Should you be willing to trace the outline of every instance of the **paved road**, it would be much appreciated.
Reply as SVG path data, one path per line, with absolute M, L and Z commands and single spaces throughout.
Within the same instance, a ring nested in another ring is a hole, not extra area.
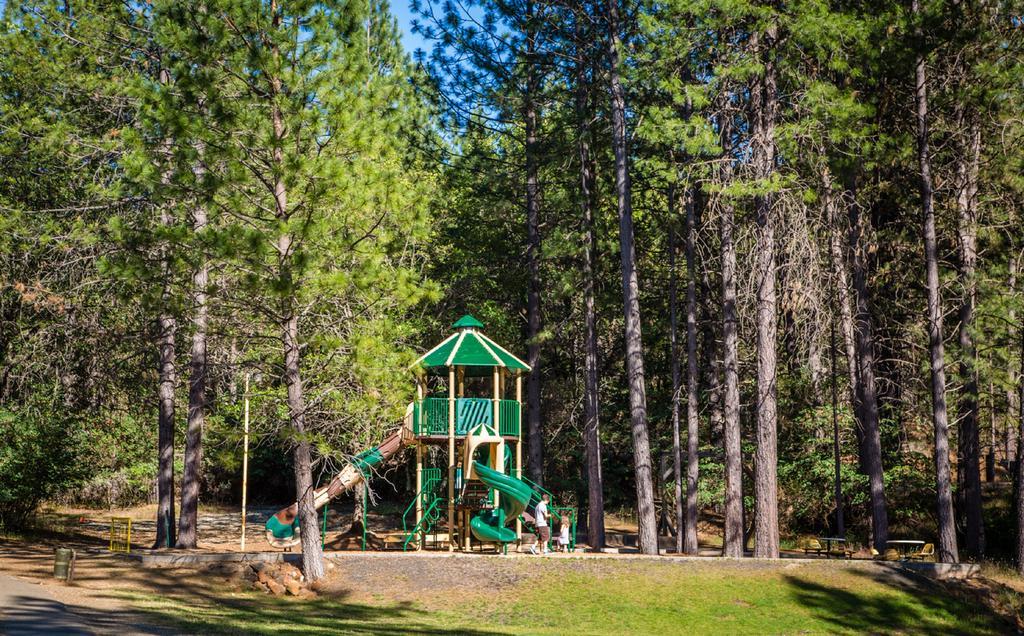
M 170 628 L 151 626 L 142 621 L 146 619 L 129 610 L 105 609 L 76 605 L 69 607 L 55 598 L 45 587 L 6 575 L 0 574 L 0 636 L 24 636 L 57 635 L 80 636 L 96 634 L 113 634 L 119 636 L 139 634 L 160 636 L 179 633 Z
M 0 633 L 11 636 L 54 634 L 83 635 L 92 633 L 84 619 L 69 611 L 65 605 L 57 600 L 42 586 L 25 582 L 10 576 L 0 575 Z

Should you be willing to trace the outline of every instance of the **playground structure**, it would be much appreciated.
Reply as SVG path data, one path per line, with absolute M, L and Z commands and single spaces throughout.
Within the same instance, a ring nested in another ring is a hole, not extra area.
M 359 454 L 325 486 L 314 491 L 314 506 L 318 510 L 340 495 L 368 482 L 374 469 L 411 445 L 415 451 L 416 494 L 402 515 L 401 549 L 425 549 L 472 550 L 473 541 L 505 550 L 509 544 L 522 542 L 524 523 L 533 523 L 532 512 L 544 493 L 552 499 L 549 510 L 572 525 L 570 547 L 575 546 L 575 509 L 553 505 L 554 496 L 522 475 L 521 397 L 523 376 L 531 367 L 482 333 L 483 324 L 468 314 L 453 324 L 454 332 L 411 365 L 417 388 L 417 399 L 408 405 L 402 425 L 377 447 Z M 268 542 L 274 547 L 289 548 L 300 543 L 296 503 L 268 518 L 265 528 Z M 428 464 L 443 459 L 448 466 Z M 514 386 L 514 399 L 509 397 L 509 385 Z

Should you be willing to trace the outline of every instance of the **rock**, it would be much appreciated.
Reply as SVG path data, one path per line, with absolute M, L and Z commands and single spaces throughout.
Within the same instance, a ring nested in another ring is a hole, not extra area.
M 322 579 L 313 582 L 309 587 L 310 590 L 316 593 L 323 592 L 327 587 L 326 583 Z
M 283 596 L 286 592 L 286 588 L 282 585 L 273 579 L 269 579 L 265 584 L 267 587 L 270 593 L 276 596 Z
M 257 572 L 257 581 L 263 585 L 267 585 L 269 581 L 273 581 L 273 578 L 268 571 L 265 569 Z
M 298 596 L 302 593 L 303 589 L 301 585 L 297 580 L 290 578 L 286 578 L 284 581 L 284 586 L 288 594 L 294 596 Z

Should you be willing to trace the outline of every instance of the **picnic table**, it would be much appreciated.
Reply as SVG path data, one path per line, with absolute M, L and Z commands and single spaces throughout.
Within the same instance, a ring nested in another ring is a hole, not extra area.
M 890 540 L 886 542 L 886 546 L 892 546 L 898 552 L 901 559 L 906 559 L 911 552 L 921 549 L 925 544 L 925 542 L 921 540 Z
M 841 554 L 844 559 L 849 552 L 845 549 L 846 539 L 842 537 L 819 537 L 816 539 L 820 542 L 825 542 L 826 546 L 825 551 L 826 558 L 830 558 L 832 551 L 832 546 L 834 542 L 837 546 L 837 548 L 842 548 L 841 552 L 836 554 Z

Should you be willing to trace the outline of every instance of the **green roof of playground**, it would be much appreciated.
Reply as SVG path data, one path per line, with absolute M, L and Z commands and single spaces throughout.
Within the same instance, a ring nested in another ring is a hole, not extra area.
M 466 367 L 465 374 L 472 376 L 488 375 L 494 367 L 505 368 L 511 371 L 530 371 L 529 366 L 478 330 L 484 326 L 479 320 L 468 314 L 462 317 L 451 326 L 457 330 L 439 344 L 418 359 L 413 365 L 434 374 L 447 373 L 447 368 L 453 366 Z

